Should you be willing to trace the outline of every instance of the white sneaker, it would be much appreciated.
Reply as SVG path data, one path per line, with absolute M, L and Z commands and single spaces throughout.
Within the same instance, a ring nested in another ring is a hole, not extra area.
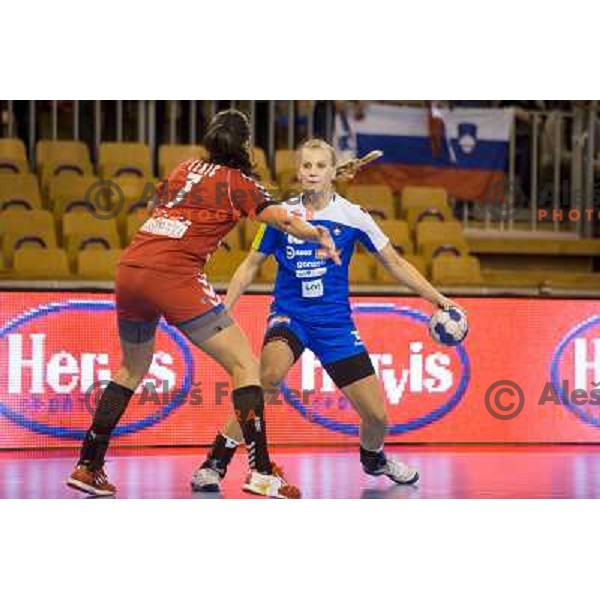
M 300 490 L 296 487 L 287 483 L 280 468 L 275 465 L 273 467 L 273 474 L 269 475 L 263 474 L 256 471 L 251 471 L 247 477 L 246 482 L 243 486 L 243 490 L 254 494 L 273 498 L 288 499 L 297 499 L 301 498 Z
M 388 457 L 387 456 L 387 461 L 380 474 L 386 475 L 391 480 L 398 484 L 415 484 L 419 479 L 419 474 L 417 470 L 408 466 L 401 462 Z
M 200 492 L 219 492 L 220 488 L 221 476 L 214 470 L 210 468 L 205 468 L 199 467 L 193 474 L 191 484 L 193 491 Z

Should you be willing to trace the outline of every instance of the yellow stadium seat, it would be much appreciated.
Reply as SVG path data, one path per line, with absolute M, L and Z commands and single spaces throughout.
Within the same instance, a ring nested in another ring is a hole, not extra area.
M 276 278 L 278 270 L 278 264 L 273 256 L 269 256 L 261 265 L 257 276 L 256 281 L 262 283 L 273 283 Z
M 43 210 L 34 210 L 26 211 L 10 210 L 3 213 L 0 219 L 0 235 L 4 254 L 7 261 L 11 265 L 15 247 L 21 247 L 29 245 L 52 248 L 57 246 L 54 221 L 50 212 Z
M 450 257 L 444 256 L 440 256 L 432 260 L 432 283 L 440 285 L 479 285 L 483 284 L 483 279 L 479 260 L 473 256 Z
M 395 199 L 390 188 L 384 185 L 350 185 L 346 193 L 348 199 L 360 205 L 373 216 L 382 219 L 394 219 L 396 215 Z
M 26 174 L 0 174 L 0 211 L 16 208 L 27 209 L 42 209 L 42 204 L 37 179 L 31 172 Z
M 372 256 L 364 254 L 355 254 L 350 261 L 349 272 L 349 282 L 355 284 L 363 284 L 372 283 L 374 279 L 375 260 Z
M 445 222 L 454 220 L 453 214 L 449 206 L 442 207 L 414 207 L 409 209 L 406 213 L 406 220 L 411 231 L 415 230 L 417 224 L 422 222 L 429 221 Z
M 407 221 L 395 220 L 383 220 L 378 223 L 382 230 L 388 237 L 392 246 L 401 254 L 407 254 L 409 255 L 413 253 L 413 244 Z
M 248 254 L 243 251 L 234 251 L 228 252 L 220 248 L 207 264 L 205 270 L 210 282 L 228 282 L 231 278 L 237 268 Z
M 205 159 L 209 156 L 205 147 L 200 145 L 178 145 L 164 144 L 159 147 L 159 154 L 158 156 L 160 177 L 167 177 L 170 172 L 180 163 L 189 159 Z
M 78 212 L 65 213 L 63 220 L 63 234 L 64 244 L 72 264 L 75 264 L 77 253 L 88 248 L 98 247 L 105 249 L 120 249 L 120 240 L 115 220 L 110 220 L 100 219 L 87 212 Z
M 77 276 L 83 279 L 96 280 L 114 280 L 117 265 L 122 251 L 118 249 L 113 250 L 87 249 L 80 251 L 77 255 Z
M 0 138 L 0 174 L 13 173 L 27 173 L 30 171 L 26 153 L 25 146 L 22 140 L 14 138 Z
M 377 283 L 389 285 L 400 285 L 380 261 L 377 261 L 375 271 L 375 279 Z M 401 257 L 414 267 L 425 277 L 427 276 L 427 266 L 424 257 L 412 254 L 408 254 Z
M 221 242 L 220 248 L 228 252 L 234 251 L 238 251 L 242 250 L 242 236 L 241 227 L 238 225 L 233 228 Z
M 151 169 L 150 152 L 147 144 L 137 143 L 126 143 L 106 142 L 99 145 L 99 170 L 101 178 L 108 179 L 121 176 L 128 175 L 143 177 L 151 177 Z
M 255 167 L 254 170 L 260 182 L 267 182 L 271 180 L 271 175 L 269 170 L 265 167 Z
M 418 207 L 437 207 L 442 208 L 448 205 L 448 196 L 447 191 L 443 188 L 410 186 L 406 186 L 401 193 L 401 200 L 400 205 L 401 211 L 401 215 L 405 216 L 407 211 L 411 208 Z
M 441 222 L 430 222 L 426 221 L 418 224 L 416 228 L 416 233 L 417 249 L 418 253 L 424 255 L 428 262 L 442 254 L 464 255 L 469 253 L 469 247 L 464 235 L 461 223 L 457 221 Z
M 146 209 L 150 200 L 155 197 L 159 183 L 154 179 L 150 179 L 129 176 L 115 178 L 112 182 L 118 186 L 112 198 L 115 215 L 120 223 L 125 223 L 127 219 L 128 215 L 140 208 Z M 123 197 L 123 206 L 118 210 L 116 210 L 121 200 L 119 196 L 119 189 Z
M 48 188 L 48 195 L 49 207 L 54 210 L 59 205 L 59 209 L 54 214 L 62 214 L 70 211 L 72 207 L 92 207 L 97 201 L 102 206 L 108 208 L 110 199 L 97 196 L 101 191 L 98 178 L 91 176 L 82 176 L 72 173 L 63 173 L 50 180 Z
M 283 172 L 297 172 L 296 157 L 296 151 L 292 149 L 278 149 L 275 154 L 275 172 L 278 178 Z
M 16 278 L 25 279 L 70 279 L 71 275 L 68 264 L 67 255 L 63 249 L 55 248 L 44 249 L 32 248 L 23 248 L 15 251 L 14 260 L 13 274 Z
M 265 169 L 268 173 L 269 170 L 265 152 L 262 148 L 255 146 L 251 150 L 251 156 L 252 164 L 258 169 Z
M 51 178 L 61 173 L 67 172 L 74 173 L 81 175 L 93 175 L 93 170 L 88 147 L 84 142 L 72 140 L 67 141 L 63 140 L 39 140 L 36 146 L 36 161 L 37 171 L 41 176 L 43 188 Z

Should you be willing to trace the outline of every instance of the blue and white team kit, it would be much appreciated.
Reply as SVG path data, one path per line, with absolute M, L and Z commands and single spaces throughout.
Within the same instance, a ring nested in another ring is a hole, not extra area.
M 340 254 L 341 265 L 336 265 L 330 258 L 324 258 L 319 243 L 301 240 L 269 226 L 261 225 L 251 248 L 263 254 L 273 254 L 278 264 L 273 301 L 267 327 L 266 340 L 277 336 L 273 334 L 291 332 L 299 343 L 292 347 L 296 361 L 305 346 L 312 350 L 324 366 L 367 352 L 353 321 L 349 301 L 348 269 L 357 242 L 361 243 L 369 252 L 380 252 L 390 241 L 370 215 L 359 206 L 335 193 L 326 207 L 318 211 L 307 209 L 298 197 L 281 204 L 291 215 L 308 220 L 313 225 L 320 225 L 327 228 Z

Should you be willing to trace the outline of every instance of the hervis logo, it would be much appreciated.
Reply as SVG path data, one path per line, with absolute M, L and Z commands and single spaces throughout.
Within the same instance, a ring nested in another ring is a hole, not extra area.
M 17 425 L 34 432 L 61 438 L 82 439 L 91 420 L 90 414 L 100 394 L 99 382 L 107 382 L 119 365 L 120 355 L 115 323 L 114 302 L 101 300 L 67 300 L 38 306 L 19 315 L 0 327 L 0 415 Z M 156 348 L 149 372 L 140 385 L 121 424 L 114 431 L 115 436 L 133 433 L 155 425 L 184 403 L 193 381 L 194 361 L 188 342 L 178 331 L 161 321 L 158 327 Z M 146 384 L 152 384 L 160 397 L 161 390 L 168 390 L 157 410 L 156 393 L 153 400 L 143 403 Z M 94 392 L 93 405 L 90 407 L 90 390 Z
M 590 425 L 600 428 L 600 409 L 591 392 L 600 385 L 600 315 L 595 315 L 576 325 L 565 335 L 556 348 L 551 360 L 550 369 L 551 380 L 553 388 L 551 392 L 555 395 L 562 406 L 569 410 L 581 420 Z M 586 398 L 578 401 L 573 401 L 572 390 L 584 390 Z
M 444 417 L 458 405 L 466 392 L 470 378 L 470 363 L 465 346 L 445 347 L 435 343 L 428 333 L 429 315 L 412 308 L 393 304 L 358 303 L 353 305 L 353 316 L 359 331 L 354 333 L 357 343 L 362 338 L 370 353 L 370 357 L 384 393 L 390 423 L 389 434 L 398 435 L 424 427 Z M 291 383 L 282 386 L 283 398 L 306 419 L 330 430 L 352 436 L 359 435 L 359 418 L 341 392 L 337 391 L 334 384 L 315 355 L 307 350 L 301 358 L 299 387 Z M 294 387 L 303 389 L 301 396 Z

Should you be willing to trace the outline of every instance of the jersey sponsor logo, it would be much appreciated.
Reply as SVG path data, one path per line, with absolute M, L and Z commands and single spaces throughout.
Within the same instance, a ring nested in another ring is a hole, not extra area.
M 287 260 L 291 260 L 298 256 L 305 256 L 303 257 L 313 256 L 313 249 L 297 249 L 292 246 L 286 246 L 286 252 L 285 252 Z
M 290 244 L 298 245 L 302 245 L 305 243 L 304 240 L 297 238 L 290 234 L 287 234 L 287 243 Z
M 323 296 L 324 293 L 323 288 L 323 281 L 319 279 L 314 281 L 302 281 L 302 296 L 305 298 L 314 298 Z
M 155 235 L 163 236 L 176 239 L 181 239 L 185 234 L 191 225 L 191 221 L 187 220 L 176 220 L 165 217 L 152 217 L 145 222 L 140 229 L 141 231 Z
M 438 346 L 428 334 L 429 316 L 417 310 L 391 304 L 358 304 L 353 305 L 353 315 L 370 350 L 370 356 L 384 395 L 391 424 L 389 430 L 390 435 L 398 435 L 427 426 L 444 417 L 460 403 L 468 387 L 470 376 L 470 361 L 463 345 L 451 348 Z M 300 386 L 302 390 L 313 391 L 310 403 L 304 402 L 292 394 L 287 386 L 282 387 L 284 398 L 306 419 L 332 431 L 354 436 L 359 436 L 359 419 L 349 403 L 337 389 L 316 356 L 307 349 L 301 359 Z M 378 347 L 369 344 L 369 338 L 377 339 Z M 384 327 L 387 334 L 383 339 L 380 333 Z
M 307 278 L 313 278 L 320 277 L 326 274 L 327 270 L 326 266 L 321 268 L 309 269 L 300 269 L 295 271 L 295 276 L 302 279 Z
M 0 414 L 18 426 L 37 433 L 64 439 L 82 439 L 90 423 L 90 412 L 97 402 L 101 388 L 100 382 L 107 383 L 120 364 L 120 355 L 113 301 L 70 300 L 37 306 L 13 318 L 0 328 Z M 149 371 L 137 390 L 121 423 L 114 431 L 115 436 L 133 433 L 157 424 L 184 403 L 193 381 L 194 363 L 189 343 L 178 330 L 161 321 L 158 327 L 155 349 Z M 103 332 L 114 329 L 114 343 L 107 349 L 105 335 L 94 336 L 94 331 Z M 82 327 L 73 327 L 73 323 L 80 323 Z
M 600 427 L 600 408 L 597 401 L 600 384 L 600 316 L 596 315 L 578 324 L 567 333 L 557 346 L 551 359 L 550 372 L 553 389 L 547 390 L 545 404 L 559 403 L 585 423 L 592 426 Z M 582 390 L 587 393 L 580 398 L 576 398 L 575 390 Z

